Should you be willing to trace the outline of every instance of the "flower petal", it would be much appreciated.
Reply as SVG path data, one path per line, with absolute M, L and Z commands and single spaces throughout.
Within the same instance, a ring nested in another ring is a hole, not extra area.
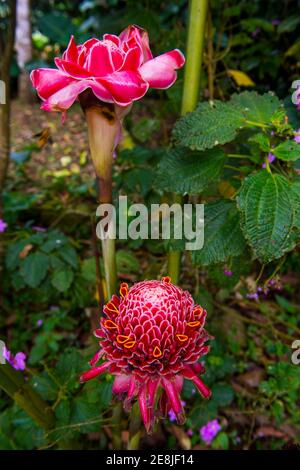
M 86 67 L 89 71 L 94 77 L 102 77 L 114 72 L 114 67 L 111 56 L 109 48 L 104 42 L 99 42 L 93 45 L 90 50 L 89 53 L 86 65 Z
M 110 41 L 114 43 L 117 47 L 120 47 L 120 42 L 121 42 L 119 37 L 115 35 L 111 34 L 104 34 L 103 39 L 104 40 Z
M 80 93 L 86 89 L 90 87 L 90 82 L 87 80 L 78 81 L 73 79 L 72 82 L 52 95 L 42 104 L 41 109 L 48 111 L 64 111 L 68 109 L 74 102 Z
M 62 58 L 67 61 L 70 62 L 76 63 L 78 59 L 78 49 L 75 42 L 74 37 L 72 34 L 68 46 L 66 50 L 63 54 Z
M 135 73 L 131 71 L 119 71 L 98 79 L 97 81 L 104 85 L 107 89 L 112 95 L 115 103 L 121 106 L 125 106 L 129 105 L 133 101 L 139 99 L 144 96 L 148 89 L 148 84 L 142 80 L 138 73 Z
M 131 25 L 122 32 L 119 37 L 125 51 L 129 50 L 137 44 L 140 48 L 142 53 L 143 63 L 153 58 L 149 45 L 149 39 L 147 31 L 135 25 Z
M 47 68 L 42 69 L 37 69 L 32 71 L 30 75 L 33 87 L 36 88 L 38 94 L 41 99 L 46 99 L 61 89 L 73 82 L 72 78 L 67 76 L 59 70 Z
M 175 49 L 175 50 L 168 52 L 148 61 L 141 66 L 139 70 L 141 75 L 143 79 L 149 83 L 150 87 L 154 88 L 163 89 L 170 87 L 175 81 L 177 77 L 175 70 L 182 67 L 185 61 L 183 54 L 179 50 Z
M 91 73 L 86 70 L 82 67 L 81 66 L 71 62 L 66 62 L 68 61 L 59 58 L 55 58 L 54 60 L 57 67 L 68 75 L 74 78 L 86 78 L 92 75 L 91 74 Z

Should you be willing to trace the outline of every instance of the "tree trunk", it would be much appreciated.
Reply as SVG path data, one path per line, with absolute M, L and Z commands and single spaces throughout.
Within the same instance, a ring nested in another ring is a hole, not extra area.
M 15 47 L 17 54 L 17 62 L 20 69 L 18 84 L 19 97 L 20 101 L 29 103 L 33 101 L 33 94 L 31 91 L 31 85 L 28 71 L 26 70 L 25 65 L 32 59 L 31 16 L 30 0 L 17 0 L 16 19 L 16 26 Z
M 0 70 L 1 90 L 3 94 L 0 98 L 0 220 L 3 216 L 2 194 L 8 166 L 10 149 L 10 73 L 10 68 L 13 52 L 16 16 L 16 0 L 8 0 L 9 14 L 7 17 L 7 21 L 6 30 L 3 36 L 0 37 Z M 0 284 L 1 286 L 2 268 L 2 261 L 4 250 L 2 241 L 0 236 Z

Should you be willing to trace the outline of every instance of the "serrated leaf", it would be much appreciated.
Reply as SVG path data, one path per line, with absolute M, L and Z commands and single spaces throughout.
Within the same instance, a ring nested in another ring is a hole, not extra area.
M 46 276 L 49 265 L 49 257 L 45 254 L 41 252 L 37 252 L 28 255 L 22 262 L 21 267 L 21 274 L 26 284 L 34 288 L 38 287 L 42 281 Z
M 64 246 L 59 252 L 60 257 L 65 261 L 76 270 L 78 263 L 77 254 L 75 250 L 72 246 L 68 245 L 66 246 Z
M 262 133 L 259 133 L 255 134 L 251 137 L 250 137 L 249 141 L 257 143 L 259 147 L 262 151 L 267 152 L 270 150 L 270 143 L 269 139 L 267 135 Z
M 226 200 L 221 200 L 216 202 L 206 204 L 204 211 L 204 245 L 202 249 L 192 252 L 192 256 L 193 260 L 196 265 L 207 265 L 222 262 L 233 256 L 238 256 L 244 251 L 246 247 L 244 238 L 240 228 L 239 221 L 240 217 L 234 202 Z
M 176 142 L 182 146 L 189 147 L 193 150 L 202 150 L 211 148 L 219 144 L 223 144 L 231 141 L 236 137 L 238 128 L 242 126 L 245 118 L 239 113 L 237 109 L 232 106 L 228 103 L 224 103 L 216 100 L 213 104 L 208 102 L 200 103 L 194 112 L 188 114 L 177 121 L 173 131 L 173 136 Z
M 256 258 L 265 264 L 280 257 L 295 246 L 296 234 L 294 229 L 296 225 L 296 218 L 295 197 L 290 183 L 284 176 L 269 173 L 264 169 L 247 177 L 244 181 L 237 199 L 238 206 L 241 212 L 242 230 L 251 247 Z
M 158 186 L 166 191 L 172 191 L 176 193 L 182 193 L 197 194 L 203 191 L 209 185 L 218 180 L 221 176 L 226 156 L 221 149 L 212 149 L 201 152 L 193 152 L 185 148 L 177 148 L 171 150 L 162 160 L 159 166 L 158 173 Z
M 64 292 L 69 289 L 71 285 L 74 278 L 74 275 L 72 270 L 68 268 L 64 268 L 62 269 L 54 270 L 51 280 L 52 285 L 60 292 Z
M 245 92 L 233 95 L 230 101 L 226 102 L 219 101 L 200 103 L 194 112 L 189 113 L 177 121 L 173 131 L 173 137 L 176 143 L 182 146 L 188 147 L 194 150 L 203 150 L 232 141 L 236 136 L 239 130 L 245 127 L 254 127 L 264 125 L 268 125 L 274 112 L 276 112 L 281 105 L 279 100 L 274 94 L 268 93 L 261 95 L 253 91 L 245 91 Z
M 287 161 L 295 161 L 300 158 L 300 144 L 295 141 L 291 140 L 290 140 L 283 142 L 273 149 L 272 148 L 272 153 L 277 157 L 282 160 Z
M 261 95 L 256 92 L 252 91 L 246 91 L 239 94 L 233 94 L 230 103 L 238 109 L 243 115 L 247 122 L 249 121 L 260 124 L 268 124 L 270 121 L 273 114 L 280 108 L 281 104 L 279 99 L 273 94 L 269 92 Z

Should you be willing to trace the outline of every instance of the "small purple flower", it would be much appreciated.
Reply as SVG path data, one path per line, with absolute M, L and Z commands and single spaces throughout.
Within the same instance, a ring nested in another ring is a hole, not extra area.
M 6 229 L 8 225 L 4 220 L 0 219 L 0 233 L 3 233 Z
M 271 22 L 272 25 L 274 26 L 278 26 L 281 22 L 281 20 L 277 19 L 273 19 Z
M 47 230 L 46 228 L 39 226 L 32 226 L 32 229 L 37 232 L 46 232 Z
M 221 429 L 221 427 L 217 419 L 214 419 L 202 427 L 201 427 L 199 431 L 201 439 L 208 445 L 210 445 L 212 441 Z
M 230 277 L 231 277 L 233 273 L 232 272 L 232 271 L 228 269 L 224 269 L 224 271 L 223 271 L 225 276 Z
M 259 296 L 257 292 L 253 293 L 248 293 L 246 297 L 251 300 L 258 300 L 259 298 Z
M 260 29 L 259 27 L 255 29 L 251 34 L 254 39 L 261 31 L 261 27 Z
M 194 436 L 193 435 L 193 430 L 192 429 L 188 429 L 187 431 L 187 435 L 190 437 Z
M 173 410 L 174 409 L 170 409 L 170 411 L 168 413 L 169 419 L 171 422 L 175 422 L 176 420 L 176 415 Z M 183 407 L 186 406 L 186 402 L 185 402 L 181 400 L 181 403 Z
M 43 321 L 44 320 L 41 319 L 37 320 L 36 325 L 37 327 L 41 327 L 43 323 Z
M 269 163 L 273 163 L 273 162 L 276 158 L 276 156 L 274 154 L 270 153 L 268 155 L 268 159 Z M 266 163 L 265 163 L 261 166 L 264 168 L 266 168 Z
M 169 419 L 171 422 L 175 422 L 176 420 L 176 416 L 172 408 L 168 413 Z
M 297 141 L 295 142 L 300 143 L 300 130 L 299 128 L 296 132 L 296 134 L 294 138 L 294 141 Z
M 14 357 L 13 355 L 5 346 L 3 349 L 3 356 L 15 370 L 24 370 L 26 366 L 25 359 L 26 361 L 26 355 L 22 352 L 18 352 Z

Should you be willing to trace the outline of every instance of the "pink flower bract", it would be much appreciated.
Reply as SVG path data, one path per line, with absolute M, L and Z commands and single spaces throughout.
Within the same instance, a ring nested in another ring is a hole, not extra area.
M 198 376 L 204 373 L 204 367 L 197 360 L 209 351 L 209 347 L 205 343 L 210 337 L 204 328 L 206 312 L 203 308 L 195 304 L 190 294 L 171 283 L 167 276 L 161 281 L 152 280 L 137 283 L 130 288 L 124 282 L 120 288 L 120 298 L 114 295 L 111 300 L 104 308 L 105 317 L 100 320 L 101 328 L 95 331 L 95 336 L 101 339 L 100 344 L 101 348 L 90 362 L 92 368 L 81 376 L 81 381 L 84 382 L 95 377 L 104 372 L 108 372 L 116 376 L 113 386 L 113 392 L 123 399 L 125 410 L 130 410 L 132 402 L 137 399 L 139 403 L 142 418 L 147 431 L 151 432 L 156 416 L 167 416 L 171 409 L 181 425 L 185 419 L 180 395 L 184 378 L 192 380 L 204 398 L 210 398 L 210 391 Z M 157 411 L 155 409 L 156 395 L 159 395 Z M 100 365 L 96 365 L 101 358 L 106 360 Z
M 32 70 L 31 77 L 33 85 L 37 90 L 38 94 L 43 101 L 42 108 L 48 111 L 60 111 L 65 112 L 74 102 L 80 93 L 89 88 L 93 91 L 94 95 L 103 102 L 113 103 L 125 107 L 144 96 L 149 87 L 164 89 L 170 87 L 176 80 L 176 69 L 183 67 L 185 60 L 183 54 L 177 49 L 153 58 L 149 45 L 148 33 L 137 26 L 130 26 L 118 36 L 111 34 L 105 34 L 102 41 L 94 38 L 88 40 L 81 45 L 76 45 L 72 36 L 68 46 L 61 58 L 55 58 L 57 69 L 47 68 Z

